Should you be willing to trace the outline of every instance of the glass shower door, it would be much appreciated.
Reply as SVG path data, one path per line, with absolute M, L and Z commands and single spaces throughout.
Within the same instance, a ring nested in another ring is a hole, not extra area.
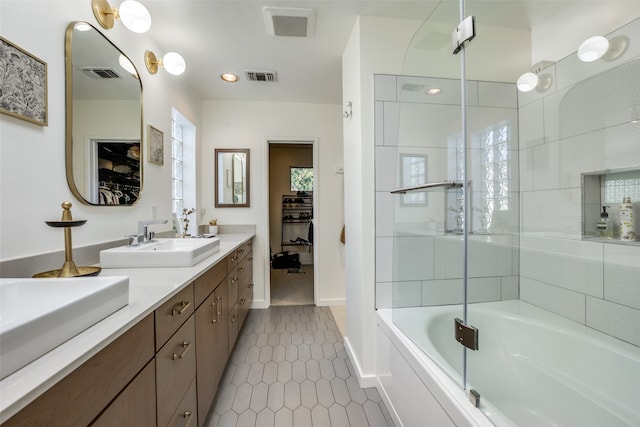
M 462 180 L 460 175 L 462 138 L 461 127 L 461 86 L 459 58 L 451 53 L 451 31 L 458 24 L 458 2 L 445 1 L 440 3 L 415 34 L 407 50 L 402 76 L 376 76 L 376 118 L 383 121 L 383 127 L 376 132 L 376 165 L 378 180 L 376 185 L 378 259 L 391 259 L 390 275 L 377 274 L 378 306 L 390 304 L 393 322 L 426 353 L 462 388 L 464 384 L 463 348 L 453 338 L 453 318 L 463 318 L 464 286 L 464 257 Z M 392 217 L 391 223 L 380 223 L 380 218 Z M 387 93 L 382 90 L 386 82 L 393 90 Z

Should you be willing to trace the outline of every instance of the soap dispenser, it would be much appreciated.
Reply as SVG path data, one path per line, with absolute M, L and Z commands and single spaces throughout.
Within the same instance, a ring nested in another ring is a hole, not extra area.
M 611 223 L 609 219 L 609 215 L 606 210 L 609 206 L 602 206 L 602 211 L 600 215 L 600 219 L 597 223 L 596 227 L 599 237 L 604 238 L 612 238 L 613 233 L 612 232 L 612 227 Z

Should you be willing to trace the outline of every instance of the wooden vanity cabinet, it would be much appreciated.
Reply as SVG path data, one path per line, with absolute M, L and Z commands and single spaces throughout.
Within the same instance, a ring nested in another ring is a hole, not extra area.
M 140 416 L 140 426 L 156 426 L 155 414 L 149 414 L 149 408 L 155 408 L 155 382 L 147 379 L 149 366 L 154 354 L 154 324 L 152 315 L 148 315 L 121 336 L 88 360 L 4 423 L 2 427 L 26 426 L 59 427 L 84 427 L 91 424 L 101 414 L 106 409 L 105 414 L 111 413 L 117 409 L 110 410 L 111 401 L 119 408 L 123 399 L 116 396 L 133 393 L 131 387 L 142 391 L 147 398 L 128 402 L 126 412 L 137 412 Z M 144 376 L 140 385 L 135 379 L 139 373 Z
M 107 426 L 164 427 L 203 426 L 214 398 L 229 357 L 253 300 L 251 240 L 230 254 L 172 297 L 110 344 L 4 423 L 1 427 L 29 426 L 64 427 L 103 427 Z

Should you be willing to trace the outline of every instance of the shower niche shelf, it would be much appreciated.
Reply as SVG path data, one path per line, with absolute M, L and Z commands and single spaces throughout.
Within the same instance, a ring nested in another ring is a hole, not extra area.
M 581 174 L 582 196 L 582 240 L 614 244 L 640 246 L 640 168 L 628 168 L 585 173 Z M 630 197 L 633 206 L 634 222 L 636 236 L 635 240 L 621 240 L 620 235 L 620 206 L 624 197 Z M 603 205 L 608 207 L 609 221 L 612 227 L 612 237 L 601 237 L 596 227 L 599 220 Z

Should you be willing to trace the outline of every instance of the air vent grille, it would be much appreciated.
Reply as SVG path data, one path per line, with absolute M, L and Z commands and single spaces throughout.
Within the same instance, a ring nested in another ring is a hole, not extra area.
M 93 78 L 100 79 L 116 79 L 121 77 L 115 70 L 111 68 L 97 67 L 85 67 L 82 69 L 84 73 Z
M 278 81 L 277 80 L 277 73 L 272 71 L 245 71 L 245 75 L 248 81 L 274 82 Z

